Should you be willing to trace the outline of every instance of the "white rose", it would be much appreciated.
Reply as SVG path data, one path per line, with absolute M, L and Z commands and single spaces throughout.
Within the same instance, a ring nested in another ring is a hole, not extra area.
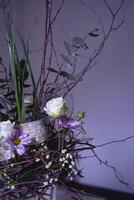
M 48 115 L 55 119 L 62 115 L 65 111 L 65 102 L 62 97 L 58 97 L 56 98 L 52 98 L 54 99 L 50 100 L 46 103 L 46 107 L 44 109 Z
M 4 137 L 5 138 L 6 138 L 12 133 L 14 125 L 15 124 L 11 123 L 11 121 L 7 120 L 9 121 L 6 121 L 0 122 L 0 138 Z

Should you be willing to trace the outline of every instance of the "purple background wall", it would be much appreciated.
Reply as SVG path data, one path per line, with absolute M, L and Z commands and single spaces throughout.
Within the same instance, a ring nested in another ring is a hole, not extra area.
M 94 143 L 99 144 L 116 139 L 119 139 L 133 135 L 134 129 L 134 108 L 133 104 L 134 100 L 134 58 L 133 54 L 134 50 L 133 40 L 134 32 L 133 14 L 134 2 L 133 0 L 126 0 L 126 15 L 125 24 L 116 32 L 112 36 L 107 42 L 103 52 L 97 60 L 97 64 L 85 77 L 84 81 L 75 88 L 73 92 L 74 102 L 76 111 L 82 109 L 86 111 L 85 126 L 90 135 L 94 137 Z M 85 177 L 79 181 L 93 185 L 98 186 L 126 191 L 134 193 L 134 180 L 133 176 L 134 162 L 133 156 L 134 144 L 134 139 L 125 143 L 109 145 L 109 146 L 98 149 L 97 153 L 102 159 L 107 160 L 119 170 L 130 184 L 132 189 L 132 192 L 126 188 L 117 181 L 112 171 L 104 166 L 100 165 L 95 158 L 84 160 L 80 163 L 80 167 L 84 168 L 83 170 Z M 68 39 L 60 28 L 62 26 L 70 39 L 74 36 L 83 36 L 90 30 L 100 25 L 96 16 L 78 0 L 65 0 L 64 7 L 55 27 L 55 42 L 57 45 L 57 50 L 60 54 L 64 50 L 63 45 L 63 41 Z M 14 0 L 15 5 L 16 23 L 26 38 L 36 19 L 38 20 L 30 38 L 31 49 L 40 51 L 31 54 L 32 62 L 35 72 L 37 75 L 41 61 L 41 51 L 43 38 L 44 18 L 45 6 L 44 8 L 45 0 Z M 107 28 L 110 19 L 110 16 L 106 10 L 103 1 L 99 0 L 85 0 L 84 2 L 93 7 L 102 19 Z M 88 42 L 91 49 L 98 44 L 99 39 L 95 39 Z M 110 4 L 114 7 L 119 4 L 119 0 L 114 1 L 109 0 Z M 55 3 L 55 9 L 58 7 L 60 0 L 56 0 Z M 2 26 L 0 27 L 0 38 L 3 33 Z M 85 58 L 81 57 L 81 63 L 85 63 Z M 0 52 L 4 50 L 0 46 Z M 88 155 L 87 151 L 84 155 Z

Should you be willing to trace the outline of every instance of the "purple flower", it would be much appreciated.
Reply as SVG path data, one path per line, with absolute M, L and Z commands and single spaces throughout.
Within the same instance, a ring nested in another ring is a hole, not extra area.
M 79 130 L 80 124 L 77 120 L 69 118 L 70 117 L 65 116 L 61 116 L 59 120 L 59 125 L 62 127 L 67 128 L 71 131 L 75 132 Z
M 23 155 L 26 151 L 26 145 L 28 145 L 31 141 L 31 136 L 30 136 L 27 134 L 23 133 L 20 129 L 16 129 L 8 138 L 7 141 L 11 146 L 12 149 L 16 151 L 19 155 Z

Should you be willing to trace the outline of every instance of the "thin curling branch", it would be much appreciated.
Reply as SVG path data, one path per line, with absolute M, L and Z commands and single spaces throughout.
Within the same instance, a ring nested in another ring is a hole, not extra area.
M 57 17 L 61 11 L 64 4 L 64 1 L 66 0 L 62 0 L 61 4 L 58 9 L 55 15 L 51 21 L 50 24 L 51 27 L 52 25 L 55 21 Z
M 133 136 L 130 136 L 123 139 L 117 140 L 115 140 L 108 142 L 98 145 L 94 146 L 97 148 L 97 147 L 101 147 L 112 144 L 119 143 L 126 142 L 126 141 L 131 139 L 134 138 L 134 134 Z
M 93 154 L 95 157 L 100 163 L 101 164 L 102 164 L 112 169 L 114 174 L 115 174 L 115 176 L 118 180 L 119 182 L 125 184 L 126 186 L 130 186 L 129 185 L 124 179 L 120 172 L 113 166 L 108 163 L 108 162 L 101 159 L 97 154 L 94 149 L 90 150 L 94 153 Z

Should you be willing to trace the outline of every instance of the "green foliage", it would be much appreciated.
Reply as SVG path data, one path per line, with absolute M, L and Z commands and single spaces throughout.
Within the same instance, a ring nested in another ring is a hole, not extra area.
M 64 62 L 65 63 L 70 67 L 71 67 L 75 64 L 71 62 L 69 58 L 70 57 L 67 57 L 62 54 L 61 55 L 61 56 Z
M 2 57 L 0 57 L 0 64 L 2 64 Z
M 11 74 L 14 87 L 15 93 L 16 103 L 17 107 L 18 121 L 19 123 L 23 123 L 25 119 L 25 115 L 24 100 L 23 83 L 25 71 L 25 67 L 20 67 L 20 63 L 16 46 L 14 40 L 10 23 L 10 21 L 9 20 L 8 35 L 8 44 L 10 57 L 11 67 Z
M 76 49 L 71 45 L 65 41 L 64 40 L 64 45 L 69 55 L 75 56 L 76 52 Z
M 88 47 L 86 44 L 84 39 L 80 37 L 74 37 L 73 40 L 73 46 L 77 48 L 82 48 L 87 49 Z
M 97 29 L 92 30 L 94 31 L 89 32 L 89 35 L 93 37 L 98 37 L 99 35 L 98 31 L 100 30 L 96 28 Z
M 62 76 L 68 79 L 75 81 L 75 77 L 71 74 L 65 71 L 61 71 L 60 74 L 60 76 Z

